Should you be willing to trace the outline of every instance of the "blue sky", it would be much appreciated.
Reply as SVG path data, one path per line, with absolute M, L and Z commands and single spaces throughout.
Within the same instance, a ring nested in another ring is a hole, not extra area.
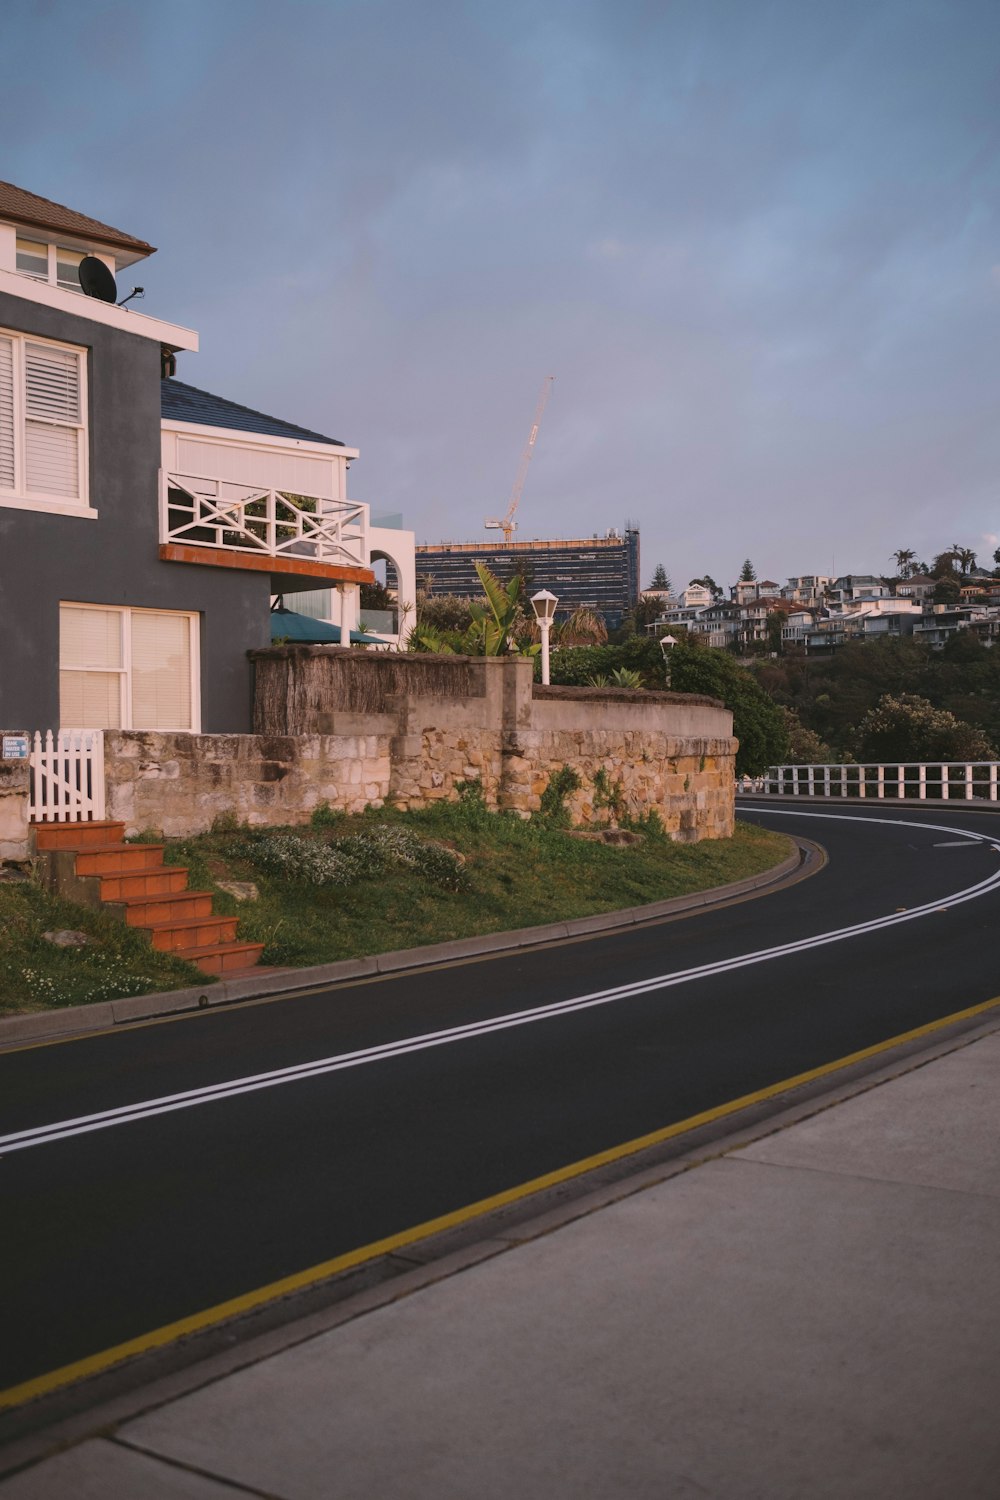
M 201 354 L 182 356 L 178 375 L 195 385 L 322 430 L 361 448 L 352 497 L 404 515 L 421 540 L 484 538 L 483 517 L 503 513 L 543 377 L 557 376 L 519 512 L 519 537 L 588 535 L 631 520 L 641 526 L 644 581 L 661 560 L 676 584 L 706 572 L 728 584 L 748 554 L 761 575 L 881 569 L 902 545 L 924 556 L 957 541 L 991 564 L 1000 526 L 1000 6 L 990 0 L 549 0 L 549 4 L 309 0 L 134 0 L 130 3 L 5 0 L 2 177 L 149 239 L 160 250 L 136 278 L 146 286 L 144 311 L 199 329 Z

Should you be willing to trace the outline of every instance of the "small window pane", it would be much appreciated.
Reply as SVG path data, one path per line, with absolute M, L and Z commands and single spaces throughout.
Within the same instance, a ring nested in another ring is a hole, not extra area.
M 179 614 L 135 611 L 132 615 L 132 727 L 136 729 L 188 729 L 192 728 L 190 618 Z
M 59 286 L 78 291 L 82 290 L 80 283 L 79 266 L 83 258 L 81 253 L 62 247 L 57 247 L 57 282 Z
M 44 243 L 27 240 L 19 237 L 16 242 L 16 271 L 44 281 L 48 281 L 48 246 Z
M 122 616 L 116 611 L 94 608 L 63 607 L 60 611 L 60 631 L 61 635 L 60 664 L 61 668 L 109 669 L 122 667 Z
M 121 727 L 121 674 L 73 671 L 60 671 L 60 724 L 63 729 L 101 729 Z

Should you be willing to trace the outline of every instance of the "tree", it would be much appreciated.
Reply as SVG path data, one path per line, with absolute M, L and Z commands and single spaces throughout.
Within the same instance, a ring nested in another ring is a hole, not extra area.
M 662 563 L 658 563 L 655 568 L 651 584 L 648 586 L 652 590 L 657 590 L 670 592 L 671 588 L 671 582 Z
M 523 579 L 517 575 L 505 585 L 483 564 L 477 561 L 474 565 L 484 591 L 484 601 L 468 600 L 468 607 L 471 623 L 462 631 L 435 628 L 419 619 L 407 642 L 408 649 L 438 653 L 495 656 L 516 654 L 535 656 L 542 649 L 539 643 L 526 644 L 518 640 L 519 629 L 525 622 L 522 603 Z
M 886 695 L 861 719 L 855 738 L 857 757 L 863 761 L 889 763 L 932 761 L 980 761 L 997 759 L 996 750 L 982 730 L 961 721 L 948 711 L 934 708 L 928 700 L 918 695 L 905 693 L 896 696 Z
M 751 560 L 748 558 L 744 560 L 739 577 L 739 582 L 749 582 L 756 581 L 757 575 Z
M 829 764 L 832 760 L 832 753 L 829 746 L 823 742 L 817 734 L 803 724 L 795 710 L 782 706 L 781 711 L 789 743 L 788 764 Z
M 697 647 L 684 643 L 672 648 L 670 663 L 671 687 L 673 691 L 703 693 L 721 699 L 734 715 L 733 733 L 739 741 L 735 770 L 737 775 L 759 775 L 771 765 L 785 763 L 788 751 L 788 737 L 781 710 L 755 680 L 750 672 L 736 662 L 730 653 L 712 648 Z
M 708 589 L 712 595 L 714 599 L 720 599 L 724 597 L 724 592 L 721 588 L 709 574 L 701 578 L 694 578 L 690 580 L 689 586 L 702 586 Z
M 956 550 L 952 547 L 935 556 L 931 565 L 930 576 L 937 579 L 952 577 L 955 573 L 955 563 L 957 556 Z
M 960 597 L 961 588 L 956 576 L 952 574 L 939 577 L 932 596 L 933 603 L 951 606 L 956 605 Z
M 900 548 L 891 556 L 897 565 L 897 577 L 904 580 L 909 578 L 913 573 L 916 560 L 916 554 L 912 549 Z
M 971 570 L 976 565 L 977 555 L 973 549 L 953 545 L 952 552 L 963 576 L 967 576 Z
M 603 615 L 585 606 L 578 606 L 573 613 L 555 627 L 553 645 L 559 648 L 595 645 L 603 645 L 607 640 L 608 632 Z

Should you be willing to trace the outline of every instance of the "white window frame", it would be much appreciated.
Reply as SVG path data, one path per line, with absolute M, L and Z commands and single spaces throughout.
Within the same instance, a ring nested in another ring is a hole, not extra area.
M 137 614 L 167 615 L 185 618 L 189 621 L 191 725 L 162 725 L 149 732 L 201 733 L 200 628 L 199 612 L 108 605 L 94 602 L 60 601 L 60 620 L 63 609 L 98 610 L 119 616 L 121 621 L 122 666 L 118 668 L 95 664 L 92 668 L 65 668 L 62 664 L 61 625 L 60 635 L 59 671 L 92 671 L 105 675 L 118 674 L 120 681 L 120 726 L 124 731 L 133 729 L 132 665 L 132 617 Z M 61 725 L 62 730 L 83 730 L 85 726 Z
M 85 250 L 71 245 L 32 239 L 31 234 L 19 233 L 15 238 L 25 243 L 33 244 L 46 251 L 47 272 L 44 277 L 36 273 L 24 270 L 16 266 L 16 256 L 17 252 L 15 247 L 15 268 L 18 274 L 40 283 L 55 286 L 82 294 L 82 287 L 76 284 L 66 285 L 58 280 L 58 261 L 60 252 L 71 254 L 83 258 L 89 253 Z
M 14 488 L 0 487 L 0 507 L 90 518 L 96 518 L 98 513 L 89 503 L 89 398 L 87 374 L 87 350 L 83 347 L 0 327 L 0 338 L 11 341 L 13 370 Z M 29 344 L 44 345 L 72 354 L 77 360 L 80 402 L 80 419 L 77 425 L 77 460 L 80 494 L 75 498 L 51 495 L 28 489 L 25 469 L 27 441 L 26 419 L 25 347 Z

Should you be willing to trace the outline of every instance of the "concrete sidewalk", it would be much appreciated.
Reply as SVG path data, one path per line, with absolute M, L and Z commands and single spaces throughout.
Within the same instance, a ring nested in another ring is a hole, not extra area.
M 582 1215 L 328 1329 L 169 1400 L 0 1483 L 0 1500 L 226 1500 L 243 1494 L 293 1500 L 612 1500 L 617 1497 L 770 1499 L 996 1497 L 1000 1487 L 1000 1030 L 952 1042 L 950 1050 L 794 1123 Z

